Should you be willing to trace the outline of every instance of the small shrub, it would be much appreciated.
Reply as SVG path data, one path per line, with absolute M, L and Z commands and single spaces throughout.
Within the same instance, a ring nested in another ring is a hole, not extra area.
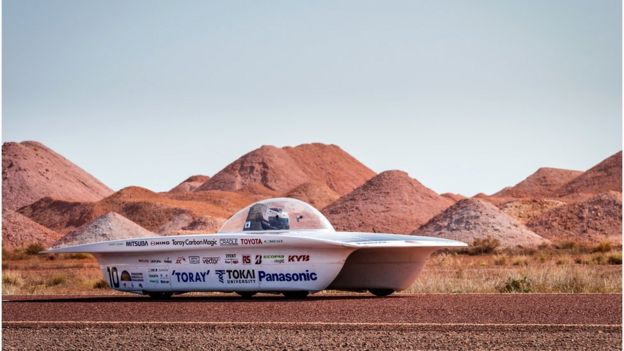
M 619 252 L 618 254 L 613 254 L 608 256 L 607 263 L 610 265 L 621 265 L 622 263 L 622 256 Z
M 586 265 L 590 263 L 589 262 L 588 260 L 581 257 L 576 257 L 574 260 L 575 263 L 578 264 Z
M 55 276 L 48 280 L 46 283 L 47 286 L 54 286 L 59 285 L 65 283 L 66 279 L 64 276 Z
M 26 255 L 23 250 L 16 250 L 10 251 L 3 249 L 2 254 L 3 261 L 4 260 L 22 260 L 28 257 Z
M 106 281 L 102 279 L 101 279 L 97 281 L 93 284 L 93 289 L 105 289 L 109 287 Z
M 514 260 L 512 264 L 515 266 L 527 266 L 528 264 L 528 260 L 525 258 L 518 258 Z
M 500 245 L 500 241 L 497 239 L 488 237 L 481 239 L 475 239 L 468 249 L 468 254 L 472 255 L 476 255 L 489 254 L 494 252 Z
M 556 242 L 555 247 L 558 249 L 564 250 L 576 253 L 592 253 L 595 248 L 592 244 L 585 242 L 580 242 L 568 240 L 564 241 Z
M 557 259 L 556 261 L 556 265 L 563 265 L 568 263 L 568 261 L 564 259 Z
M 611 251 L 612 247 L 611 248 L 611 243 L 607 241 L 605 241 L 598 244 L 593 248 L 592 252 L 598 252 L 605 253 Z
M 596 254 L 592 256 L 591 261 L 592 263 L 600 265 L 605 263 L 605 256 L 602 254 Z
M 68 254 L 63 258 L 68 259 L 78 259 L 76 260 L 88 259 L 92 257 L 90 254 L 84 253 L 70 253 L 72 254 Z
M 2 278 L 2 282 L 4 285 L 8 285 L 19 286 L 23 285 L 24 281 L 22 277 L 19 273 L 11 271 L 5 271 L 3 274 Z
M 496 255 L 498 256 L 494 256 L 494 264 L 498 266 L 503 266 L 507 264 L 507 256 L 505 255 Z
M 532 289 L 531 281 L 525 276 L 520 279 L 509 277 L 506 282 L 502 285 L 498 287 L 498 292 L 511 293 L 531 293 Z
M 46 249 L 39 243 L 34 243 L 27 246 L 24 251 L 27 255 L 35 255 L 44 250 Z
M 576 248 L 577 248 L 577 243 L 573 241 L 567 240 L 563 241 L 558 242 L 555 244 L 556 248 L 566 250 L 572 250 Z

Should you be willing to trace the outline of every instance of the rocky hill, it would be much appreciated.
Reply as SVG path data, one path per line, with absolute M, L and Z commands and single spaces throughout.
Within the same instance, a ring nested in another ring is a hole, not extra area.
M 2 182 L 3 208 L 14 210 L 32 203 L 44 197 L 49 197 L 69 201 L 97 201 L 113 193 L 113 191 L 84 170 L 42 144 L 34 141 L 26 141 L 20 143 L 10 142 L 4 143 L 2 149 Z
M 544 167 L 539 169 L 521 182 L 512 187 L 505 188 L 491 196 L 500 197 L 525 198 L 545 198 L 553 196 L 558 189 L 583 173 L 579 171 Z
M 66 233 L 109 212 L 116 212 L 144 227 L 151 231 L 164 234 L 169 234 L 189 232 L 215 232 L 227 217 L 240 208 L 254 201 L 255 198 L 232 193 L 211 192 L 206 194 L 192 196 L 186 195 L 170 195 L 156 193 L 144 188 L 136 187 L 129 187 L 121 190 L 108 197 L 96 202 L 73 202 L 44 198 L 31 205 L 21 208 L 20 213 L 47 227 L 62 233 Z
M 153 237 L 158 235 L 145 229 L 139 225 L 120 215 L 113 212 L 109 212 L 80 227 L 64 236 L 53 244 L 57 247 L 94 243 L 102 241 L 123 239 L 145 237 Z
M 593 197 L 583 201 L 560 206 L 545 212 L 540 216 L 528 221 L 527 226 L 537 233 L 552 240 L 573 240 L 599 242 L 605 240 L 621 244 L 622 236 L 622 197 L 620 192 L 610 191 Z
M 195 175 L 188 178 L 167 192 L 172 193 L 185 193 L 192 192 L 211 178 L 209 176 L 201 175 Z
M 2 216 L 2 249 L 11 250 L 26 247 L 31 244 L 40 244 L 48 248 L 52 243 L 59 239 L 62 235 L 47 228 L 14 211 L 4 208 Z
M 324 184 L 330 189 L 340 195 L 344 195 L 359 186 L 376 174 L 336 145 L 316 144 L 301 145 L 294 147 L 279 148 L 272 146 L 264 146 L 240 157 L 194 191 L 216 190 L 229 191 L 244 190 L 251 186 L 261 186 L 280 194 L 285 194 L 306 183 Z
M 609 191 L 622 192 L 622 150 L 599 163 L 561 187 L 556 193 L 561 197 L 581 198 L 588 195 L 592 196 Z
M 316 208 L 321 209 L 332 203 L 338 199 L 340 195 L 331 189 L 324 183 L 306 182 L 289 191 L 285 196 L 295 198 L 301 200 L 310 204 Z
M 425 224 L 416 230 L 412 234 L 432 236 L 462 241 L 470 244 L 476 239 L 493 238 L 499 240 L 501 247 L 532 247 L 549 242 L 500 210 L 495 206 L 487 201 L 471 198 L 459 201 L 441 213 L 434 217 Z
M 337 230 L 348 231 L 362 231 L 396 233 L 409 233 L 415 228 L 424 223 L 433 216 L 452 204 L 452 200 L 442 197 L 416 180 L 409 177 L 407 173 L 400 171 L 387 171 L 379 174 L 347 195 L 342 197 L 327 207 L 322 211 Z
M 497 205 L 502 211 L 524 224 L 525 224 L 531 220 L 540 216 L 545 212 L 554 208 L 565 205 L 566 203 L 558 200 L 540 199 L 518 199 L 506 202 Z

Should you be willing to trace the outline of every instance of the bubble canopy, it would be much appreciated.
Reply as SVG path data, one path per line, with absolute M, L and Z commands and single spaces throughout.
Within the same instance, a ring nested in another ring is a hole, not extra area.
M 314 207 L 302 201 L 291 198 L 273 198 L 254 203 L 239 211 L 224 223 L 218 232 L 219 233 L 260 232 L 267 232 L 301 230 L 319 230 L 334 231 L 334 228 L 324 215 Z

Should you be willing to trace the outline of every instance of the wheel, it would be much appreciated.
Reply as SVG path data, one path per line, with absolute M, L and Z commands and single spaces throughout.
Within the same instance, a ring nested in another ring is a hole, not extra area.
M 370 289 L 369 292 L 371 292 L 373 295 L 381 297 L 390 295 L 391 294 L 395 292 L 393 289 Z
M 301 299 L 307 297 L 309 293 L 308 291 L 286 291 L 282 292 L 285 297 L 289 299 Z
M 254 291 L 236 291 L 236 294 L 240 295 L 243 298 L 247 299 L 252 297 L 258 293 Z
M 172 292 L 148 292 L 147 295 L 149 295 L 150 298 L 160 300 L 170 299 L 173 294 Z

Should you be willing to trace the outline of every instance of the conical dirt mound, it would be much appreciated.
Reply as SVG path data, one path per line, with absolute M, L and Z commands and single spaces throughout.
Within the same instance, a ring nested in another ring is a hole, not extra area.
M 185 193 L 192 192 L 211 178 L 209 176 L 201 175 L 195 175 L 188 178 L 167 192 L 172 193 Z
M 244 155 L 219 172 L 195 191 L 215 190 L 230 191 L 238 191 L 250 188 L 255 190 L 258 185 L 280 194 L 284 194 L 307 182 L 312 182 L 324 184 L 330 189 L 340 195 L 346 194 L 372 177 L 375 173 L 337 146 L 314 143 L 282 148 L 266 145 Z
M 417 181 L 411 178 L 404 171 L 386 171 L 372 178 L 363 185 L 325 208 L 323 212 L 337 230 L 395 233 L 409 233 L 430 218 L 452 204 L 452 200 L 440 196 Z
M 22 143 L 8 142 L 2 145 L 2 182 L 3 208 L 15 210 L 32 203 L 44 197 L 52 197 L 58 199 L 70 201 L 97 201 L 111 194 L 113 191 L 87 172 L 39 142 L 27 141 Z
M 4 209 L 2 219 L 2 248 L 10 250 L 25 247 L 31 244 L 38 243 L 47 248 L 62 236 L 62 235 L 47 228 L 14 211 L 8 209 Z
M 322 183 L 308 182 L 297 187 L 286 194 L 286 197 L 290 197 L 298 199 L 310 204 L 316 208 L 321 209 L 337 200 L 341 196 L 326 185 Z
M 606 240 L 617 243 L 621 243 L 622 237 L 622 198 L 621 193 L 611 191 L 593 197 L 585 201 L 558 207 L 548 211 L 528 222 L 527 226 L 541 235 L 552 240 L 571 240 L 599 242 Z
M 55 243 L 55 246 L 66 246 L 93 243 L 103 241 L 123 239 L 143 237 L 153 237 L 158 235 L 145 229 L 137 224 L 122 216 L 114 212 L 110 212 L 84 225 L 69 233 Z
M 506 188 L 491 196 L 503 197 L 524 198 L 543 198 L 553 196 L 555 191 L 565 184 L 584 173 L 580 171 L 544 167 L 539 169 L 521 182 L 512 187 Z
M 483 200 L 469 198 L 458 202 L 433 218 L 427 223 L 412 233 L 418 235 L 433 236 L 462 241 L 470 244 L 476 239 L 483 239 L 488 237 L 499 240 L 501 247 L 533 247 L 548 241 L 534 233 L 514 219 L 507 215 L 492 204 Z
M 595 195 L 609 191 L 622 192 L 622 150 L 599 163 L 560 188 L 558 192 L 560 196 L 577 196 L 585 194 Z

